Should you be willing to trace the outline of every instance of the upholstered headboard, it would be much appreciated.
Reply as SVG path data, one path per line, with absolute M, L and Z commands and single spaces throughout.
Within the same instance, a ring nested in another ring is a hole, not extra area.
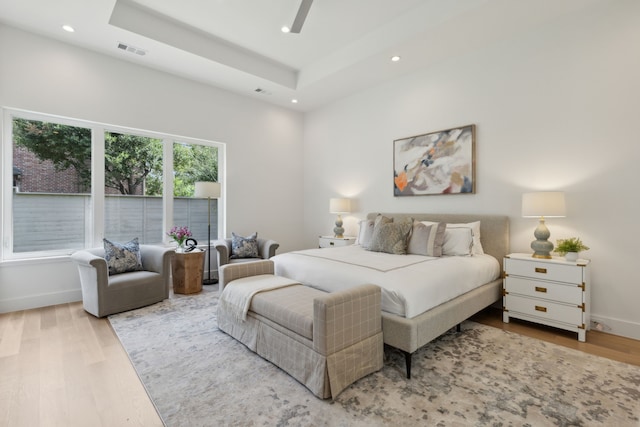
M 454 223 L 467 223 L 477 221 L 481 221 L 480 228 L 481 241 L 484 252 L 491 255 L 497 259 L 502 266 L 502 258 L 509 253 L 509 221 L 508 216 L 502 215 L 478 214 L 439 214 L 417 213 L 379 213 L 385 216 L 394 218 L 394 221 L 410 218 L 420 221 L 428 221 Z M 375 219 L 379 212 L 367 214 L 367 219 Z

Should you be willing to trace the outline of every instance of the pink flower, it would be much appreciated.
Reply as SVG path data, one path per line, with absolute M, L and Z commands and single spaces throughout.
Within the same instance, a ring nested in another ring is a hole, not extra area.
M 192 236 L 192 234 L 189 229 L 185 226 L 173 226 L 167 234 L 169 236 L 180 246 L 183 244 L 186 239 Z

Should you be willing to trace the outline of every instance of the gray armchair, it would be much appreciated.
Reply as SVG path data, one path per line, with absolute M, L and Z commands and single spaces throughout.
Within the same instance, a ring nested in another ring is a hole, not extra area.
M 232 238 L 226 238 L 224 239 L 219 239 L 214 241 L 214 246 L 217 250 L 218 262 L 218 267 L 220 267 L 227 264 L 262 260 L 263 259 L 268 259 L 274 256 L 280 244 L 274 240 L 257 238 L 259 258 L 239 258 L 235 259 L 230 257 L 232 250 Z
M 174 253 L 174 249 L 150 245 L 140 245 L 140 251 L 144 270 L 117 274 L 109 276 L 103 248 L 97 248 L 77 251 L 71 255 L 71 260 L 77 265 L 81 281 L 83 305 L 84 310 L 97 317 L 101 317 L 141 307 L 161 301 L 168 298 L 171 284 L 171 258 Z

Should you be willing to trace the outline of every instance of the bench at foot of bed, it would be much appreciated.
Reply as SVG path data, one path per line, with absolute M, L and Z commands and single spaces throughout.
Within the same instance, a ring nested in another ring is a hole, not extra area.
M 218 306 L 218 325 L 220 329 L 244 344 L 251 350 L 277 366 L 299 381 L 320 398 L 334 398 L 343 390 L 357 380 L 383 367 L 383 344 L 381 314 L 381 291 L 378 286 L 364 285 L 338 292 L 328 293 L 297 284 L 261 291 L 253 295 L 245 320 L 240 319 L 223 301 L 234 292 L 242 292 L 239 287 L 250 284 L 256 287 L 256 281 L 274 282 L 273 263 L 269 260 L 249 263 L 224 265 L 220 269 L 221 302 Z

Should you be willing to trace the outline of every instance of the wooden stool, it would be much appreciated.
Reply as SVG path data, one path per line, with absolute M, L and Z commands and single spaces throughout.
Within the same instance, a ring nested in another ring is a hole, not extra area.
M 197 251 L 199 252 L 179 253 L 175 253 L 172 259 L 172 265 L 173 287 L 174 293 L 181 294 L 188 294 L 197 293 L 202 291 L 204 259 L 205 251 Z

